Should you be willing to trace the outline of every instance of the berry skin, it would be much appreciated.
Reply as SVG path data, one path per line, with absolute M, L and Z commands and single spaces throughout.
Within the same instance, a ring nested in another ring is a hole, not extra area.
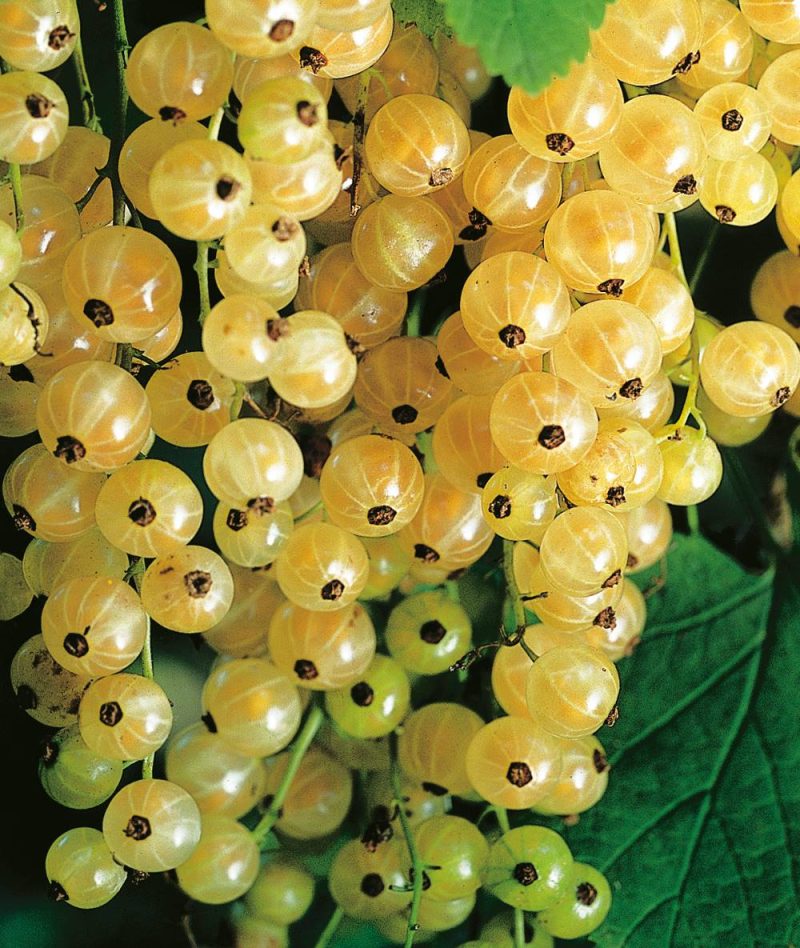
M 144 872 L 160 872 L 175 868 L 189 858 L 199 842 L 201 831 L 201 816 L 196 804 L 185 790 L 165 780 L 145 779 L 132 782 L 122 788 L 110 802 L 103 817 L 103 835 L 117 862 L 124 866 Z
M 67 831 L 57 838 L 48 851 L 45 862 L 45 870 L 50 886 L 52 897 L 59 901 L 65 901 L 74 907 L 88 909 L 100 907 L 112 899 L 121 888 L 127 877 L 124 866 L 116 861 L 101 832 L 93 828 L 79 827 Z
M 508 831 L 491 847 L 483 878 L 484 884 L 496 897 L 511 906 L 529 911 L 539 911 L 555 904 L 567 894 L 573 860 L 570 850 L 562 838 L 552 830 L 538 826 L 523 826 Z

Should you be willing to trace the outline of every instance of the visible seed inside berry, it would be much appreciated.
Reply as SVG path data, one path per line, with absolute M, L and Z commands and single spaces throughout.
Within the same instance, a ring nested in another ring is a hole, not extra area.
M 596 899 L 598 894 L 596 888 L 591 884 L 587 882 L 582 882 L 576 888 L 576 895 L 577 901 L 586 906 L 592 905 Z
M 777 390 L 772 397 L 770 402 L 773 408 L 777 408 L 784 404 L 790 397 L 791 391 L 789 387 L 785 386 Z
M 110 325 L 114 322 L 114 316 L 111 307 L 104 301 L 97 299 L 89 299 L 84 305 L 83 312 L 97 328 L 101 328 Z
M 784 318 L 787 323 L 794 328 L 800 328 L 800 306 L 790 305 L 784 313 Z
M 421 640 L 428 644 L 435 645 L 440 643 L 447 633 L 446 628 L 437 620 L 429 620 L 422 624 L 419 633 Z
M 369 897 L 378 897 L 384 890 L 385 886 L 381 876 L 376 873 L 370 873 L 363 876 L 360 887 L 361 892 Z
M 389 505 L 378 505 L 369 509 L 367 513 L 367 520 L 372 525 L 388 525 L 395 519 L 397 511 Z
M 303 659 L 298 659 L 293 666 L 295 674 L 302 680 L 311 680 L 317 678 L 319 674 L 315 665 L 312 661 Z
M 610 507 L 616 507 L 626 503 L 625 490 L 623 486 L 612 486 L 607 490 L 605 501 Z
M 611 588 L 617 585 L 622 580 L 622 573 L 620 569 L 613 571 L 602 584 L 602 588 Z
M 737 217 L 735 210 L 729 206 L 721 205 L 716 205 L 714 209 L 720 223 L 731 223 Z
M 57 438 L 56 447 L 53 453 L 58 458 L 69 464 L 73 463 L 84 458 L 86 454 L 86 450 L 82 443 L 72 436 L 61 436 Z
M 159 109 L 159 116 L 163 122 L 172 122 L 174 126 L 183 121 L 187 117 L 186 112 L 178 107 L 168 106 L 164 106 Z
M 322 51 L 313 47 L 307 46 L 302 46 L 299 52 L 299 60 L 302 68 L 310 68 L 315 75 L 323 68 L 328 65 L 328 59 Z
M 30 513 L 23 507 L 17 504 L 12 504 L 13 516 L 13 523 L 15 528 L 19 530 L 25 530 L 31 532 L 36 532 L 36 522 Z
M 354 703 L 360 707 L 368 707 L 373 703 L 374 697 L 374 691 L 370 685 L 365 681 L 361 681 L 352 686 L 351 691 L 351 697 Z
M 38 93 L 31 93 L 26 97 L 25 102 L 26 108 L 31 118 L 40 119 L 46 118 L 56 104 L 43 95 Z
M 275 22 L 270 31 L 269 38 L 275 42 L 282 42 L 290 38 L 293 34 L 295 25 L 293 20 L 288 19 L 282 19 Z
M 156 512 L 154 507 L 150 501 L 141 497 L 131 502 L 128 509 L 127 516 L 133 523 L 142 527 L 146 527 L 154 521 L 156 517 Z
M 525 331 L 522 327 L 512 324 L 508 324 L 498 331 L 498 336 L 503 344 L 509 349 L 513 349 L 525 343 L 526 339 Z
M 112 727 L 116 726 L 122 719 L 124 715 L 121 707 L 118 702 L 113 701 L 102 704 L 99 710 L 98 716 L 101 723 L 107 726 Z
M 312 127 L 319 122 L 317 107 L 307 100 L 303 100 L 296 103 L 296 110 L 297 116 L 300 122 L 307 127 Z
M 394 421 L 398 424 L 404 425 L 413 423 L 418 418 L 418 410 L 414 407 L 408 404 L 401 404 L 393 408 L 391 413 Z
M 592 624 L 604 629 L 615 629 L 617 623 L 615 610 L 611 607 L 606 607 L 597 615 Z
M 425 791 L 435 796 L 445 796 L 448 792 L 447 788 L 432 782 L 424 781 L 421 785 Z
M 190 598 L 201 598 L 208 594 L 212 586 L 212 578 L 209 572 L 201 570 L 193 570 L 184 575 L 184 584 Z
M 439 560 L 440 557 L 437 551 L 430 547 L 424 544 L 419 543 L 414 545 L 414 554 L 416 558 L 426 563 L 433 563 Z
M 696 193 L 697 187 L 697 183 L 696 179 L 691 173 L 678 179 L 673 188 L 673 192 L 677 194 L 692 195 Z
M 247 526 L 248 522 L 248 515 L 247 511 L 239 510 L 233 508 L 230 509 L 226 518 L 226 526 L 235 532 L 237 532 Z
M 71 31 L 67 25 L 63 24 L 51 29 L 48 39 L 48 46 L 55 51 L 60 51 L 66 46 L 70 39 L 74 38 L 75 34 Z
M 508 769 L 506 777 L 511 784 L 520 788 L 525 786 L 531 782 L 533 778 L 529 765 L 525 762 L 516 761 L 518 762 L 511 762 Z
M 635 399 L 639 397 L 644 389 L 644 387 L 640 378 L 636 377 L 627 381 L 620 387 L 619 392 L 620 395 L 626 398 Z
M 523 862 L 516 865 L 513 872 L 513 876 L 522 886 L 527 886 L 538 880 L 539 876 L 533 864 L 529 862 Z
M 593 763 L 597 773 L 602 773 L 609 768 L 607 757 L 599 750 L 595 749 L 593 753 Z
M 563 444 L 566 439 L 563 427 L 559 425 L 544 425 L 538 436 L 538 443 L 547 450 L 551 450 L 557 448 Z
M 724 130 L 734 132 L 739 130 L 743 124 L 744 118 L 741 112 L 734 108 L 731 108 L 721 115 L 721 125 Z
M 321 590 L 321 598 L 326 601 L 336 601 L 341 598 L 345 590 L 345 585 L 340 579 L 333 579 L 324 585 Z
M 478 488 L 483 489 L 491 478 L 494 472 L 484 472 L 476 475 L 476 484 Z
M 440 187 L 445 185 L 452 181 L 454 177 L 452 169 L 448 167 L 443 167 L 432 172 L 429 178 L 429 187 Z
M 141 841 L 149 837 L 152 832 L 151 826 L 149 820 L 145 817 L 137 815 L 132 815 L 124 831 L 125 836 L 136 841 Z
M 510 516 L 512 511 L 512 503 L 510 497 L 506 495 L 497 495 L 488 506 L 488 510 L 491 515 L 498 519 L 504 519 Z
M 684 75 L 695 65 L 700 61 L 701 55 L 699 49 L 686 54 L 673 68 L 672 73 L 674 75 Z
M 204 411 L 212 405 L 215 399 L 214 391 L 210 383 L 206 380 L 200 379 L 196 379 L 191 381 L 188 387 L 186 397 L 190 404 L 199 410 Z
M 66 891 L 61 884 L 56 881 L 49 882 L 48 895 L 51 900 L 56 902 L 69 901 L 69 897 Z
M 63 644 L 64 650 L 70 655 L 77 658 L 85 657 L 89 650 L 89 644 L 84 634 L 73 632 L 67 634 L 64 639 Z
M 562 132 L 549 133 L 545 136 L 545 140 L 548 150 L 552 151 L 561 156 L 565 156 L 574 148 L 575 142 L 570 136 Z

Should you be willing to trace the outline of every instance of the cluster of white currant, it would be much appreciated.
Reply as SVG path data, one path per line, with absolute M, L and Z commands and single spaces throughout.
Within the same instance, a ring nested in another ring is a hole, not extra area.
M 511 133 L 493 137 L 470 127 L 471 102 L 486 93 L 490 80 L 474 51 L 443 35 L 431 42 L 413 25 L 395 24 L 389 0 L 206 0 L 204 23 L 167 23 L 133 46 L 120 89 L 150 118 L 111 143 L 93 112 L 74 0 L 10 0 L 0 5 L 0 158 L 8 168 L 0 199 L 0 436 L 39 435 L 8 467 L 1 492 L 14 526 L 32 536 L 22 559 L 0 556 L 4 616 L 16 616 L 42 595 L 41 633 L 21 644 L 10 671 L 19 704 L 54 733 L 39 773 L 45 790 L 62 805 L 83 809 L 109 801 L 101 828 L 70 830 L 53 843 L 45 864 L 53 896 L 87 909 L 110 901 L 129 875 L 175 869 L 182 890 L 203 903 L 242 901 L 235 918 L 240 946 L 283 945 L 313 901 L 314 879 L 291 853 L 293 841 L 330 837 L 351 813 L 355 770 L 370 804 L 362 838 L 344 843 L 329 870 L 329 888 L 340 914 L 370 921 L 397 943 L 457 926 L 472 914 L 482 885 L 515 911 L 488 919 L 475 946 L 539 944 L 586 935 L 603 922 L 612 898 L 606 879 L 527 813 L 577 816 L 603 797 L 609 770 L 597 730 L 617 716 L 617 662 L 632 651 L 645 625 L 645 598 L 626 577 L 661 560 L 673 534 L 669 506 L 703 502 L 722 480 L 719 444 L 740 445 L 760 435 L 777 407 L 800 412 L 800 181 L 788 159 L 800 141 L 800 49 L 800 15 L 775 0 L 616 1 L 592 39 L 591 55 L 536 96 L 514 87 L 507 102 Z M 776 208 L 787 249 L 764 262 L 752 286 L 753 320 L 724 328 L 695 309 L 682 265 L 674 214 L 698 200 L 722 225 L 752 225 Z M 457 702 L 418 703 L 416 678 L 469 668 L 482 652 L 454 582 L 499 539 L 515 626 L 495 646 L 492 720 Z M 166 744 L 165 779 L 153 778 L 154 756 L 172 732 L 171 701 L 154 678 L 149 622 L 179 633 L 200 633 L 218 654 L 202 691 L 203 718 Z M 180 308 L 184 279 L 171 247 L 140 225 L 143 217 L 196 244 L 203 350 L 187 351 Z M 470 268 L 455 311 L 427 336 L 419 335 L 419 307 L 458 245 Z M 215 499 L 212 546 L 194 544 L 205 508 L 199 485 L 181 468 L 180 450 L 203 447 L 204 485 Z M 48 72 L 74 59 L 87 123 L 70 126 L 67 99 Z M 500 832 L 484 834 L 468 817 L 475 799 L 493 807 Z M 174 464 L 146 457 L 156 438 L 176 447 Z M 128 761 L 142 761 L 142 779 L 119 786 Z M 259 854 L 273 827 L 285 846 L 280 854 Z M 124 46 L 123 0 L 113 1 L 118 38 Z M 674 385 L 687 390 L 674 422 Z

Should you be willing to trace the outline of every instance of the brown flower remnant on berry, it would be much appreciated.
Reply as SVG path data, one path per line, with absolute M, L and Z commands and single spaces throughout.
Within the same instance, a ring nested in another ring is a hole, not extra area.
M 568 135 L 562 132 L 554 132 L 546 135 L 545 140 L 548 150 L 552 151 L 561 156 L 567 155 L 573 148 L 575 144 L 574 140 Z
M 128 509 L 127 516 L 133 523 L 142 527 L 146 527 L 154 521 L 156 517 L 156 512 L 154 507 L 150 501 L 141 497 L 131 502 Z

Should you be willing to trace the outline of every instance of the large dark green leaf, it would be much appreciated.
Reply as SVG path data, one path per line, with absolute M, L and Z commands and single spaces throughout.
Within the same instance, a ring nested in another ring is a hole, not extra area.
M 800 596 L 796 582 L 798 562 L 783 562 L 776 580 L 771 572 L 754 577 L 699 537 L 678 537 L 669 559 L 667 585 L 651 599 L 647 630 L 639 649 L 622 667 L 621 719 L 615 729 L 601 735 L 614 765 L 606 798 L 564 834 L 578 858 L 595 864 L 608 875 L 616 898 L 608 920 L 593 937 L 600 946 L 655 946 L 785 946 L 796 941 L 800 911 L 798 897 L 800 838 L 800 665 L 794 656 L 800 633 Z M 768 624 L 773 585 L 776 593 L 772 617 Z
M 477 47 L 489 72 L 503 76 L 507 83 L 520 86 L 530 93 L 538 93 L 548 85 L 554 76 L 564 76 L 573 61 L 583 61 L 589 49 L 589 32 L 601 25 L 608 0 L 446 0 L 446 18 L 461 41 Z

